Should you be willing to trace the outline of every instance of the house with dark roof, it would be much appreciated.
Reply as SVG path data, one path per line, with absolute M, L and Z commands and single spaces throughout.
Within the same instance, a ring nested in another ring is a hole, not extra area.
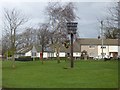
M 81 56 L 81 48 L 79 44 L 79 42 L 75 41 L 73 44 L 73 57 L 76 58 L 80 58 Z M 69 56 L 71 52 L 71 46 L 69 46 L 69 47 L 66 51 L 66 52 Z
M 120 39 L 118 39 L 118 56 L 120 56 Z
M 120 45 L 118 41 L 120 40 L 116 39 L 104 39 L 103 42 L 103 46 L 104 47 L 102 47 L 102 43 L 101 39 L 93 38 L 81 38 L 77 39 L 75 42 L 74 40 L 73 47 L 73 57 L 77 58 L 81 57 L 81 52 L 86 51 L 87 51 L 88 56 L 92 58 L 99 56 L 101 56 L 102 54 L 102 49 L 103 48 L 103 55 L 105 56 L 116 57 L 119 55 L 120 55 Z M 59 57 L 63 57 L 70 56 L 71 47 L 70 45 L 67 49 L 64 45 L 65 44 L 60 43 L 62 44 L 52 44 L 46 47 L 46 49 L 45 49 L 43 54 L 43 58 L 56 57 L 57 57 L 57 52 L 59 52 Z M 32 52 L 33 46 L 29 46 L 31 47 L 27 47 L 20 49 L 22 50 L 18 50 L 18 53 L 22 54 L 20 55 L 28 56 L 32 56 Z M 34 47 L 36 51 L 36 57 L 42 57 L 40 56 L 41 50 L 42 52 L 41 46 L 37 46 L 38 45 L 34 46 Z
M 80 38 L 79 40 L 78 38 L 76 42 L 78 42 L 80 46 L 81 50 L 79 51 L 81 52 L 85 50 L 86 50 L 89 56 L 90 57 L 94 57 L 103 55 L 102 54 L 102 47 L 103 49 L 103 54 L 104 56 L 117 57 L 120 52 L 119 49 L 120 44 L 119 46 L 118 41 L 118 39 L 103 39 L 103 48 L 102 45 L 102 40 L 101 39 L 93 38 Z
M 41 57 L 42 50 L 41 46 L 33 45 L 32 48 L 29 48 L 29 51 L 26 52 L 24 56 L 31 56 L 32 58 L 37 57 L 41 58 L 42 56 Z M 51 52 L 44 50 L 43 54 L 43 58 L 48 58 L 48 54 Z
M 64 45 L 65 44 L 59 43 L 61 44 L 51 44 L 45 48 L 47 49 L 44 50 L 43 57 L 44 58 L 57 57 L 57 52 L 59 52 L 59 57 L 63 57 L 70 56 L 70 50 L 71 52 L 70 48 L 71 49 L 70 45 L 67 49 Z M 23 56 L 31 56 L 32 58 L 33 54 L 33 48 L 35 52 L 36 49 L 36 57 L 41 57 L 41 55 L 40 55 L 42 51 L 41 46 L 40 46 L 34 45 L 36 46 L 31 46 L 23 48 L 17 51 L 16 57 Z M 74 47 L 73 52 L 74 50 L 73 54 L 73 58 L 74 56 L 76 58 L 81 56 L 79 44 L 76 42 L 74 42 Z
M 59 47 L 59 57 L 63 57 L 70 56 L 71 47 L 70 45 L 67 49 L 64 45 L 65 44 L 60 43 L 62 44 L 58 44 L 54 45 L 56 44 L 52 44 L 48 47 L 51 48 L 52 52 L 53 54 L 54 52 L 53 57 L 57 57 L 57 50 Z M 74 44 L 73 53 L 73 57 L 75 57 L 76 58 L 81 56 L 79 44 L 77 42 L 74 42 L 73 46 Z

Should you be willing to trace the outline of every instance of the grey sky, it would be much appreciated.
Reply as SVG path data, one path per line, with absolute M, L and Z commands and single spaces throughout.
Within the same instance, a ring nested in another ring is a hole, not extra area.
M 97 19 L 102 19 L 108 14 L 107 10 L 108 6 L 109 8 L 111 4 L 110 2 L 78 2 L 74 4 L 77 8 L 76 15 L 79 16 L 80 19 L 76 20 L 78 21 L 78 31 L 81 38 L 96 38 L 100 33 L 99 34 L 100 28 L 100 24 Z M 28 27 L 37 27 L 38 23 L 44 23 L 48 20 L 46 20 L 47 16 L 45 14 L 45 7 L 46 7 L 48 2 L 2 2 L 4 3 L 0 4 L 1 8 L 0 6 L 0 12 L 2 13 L 3 8 L 17 8 L 19 11 L 19 9 L 27 16 L 31 18 L 31 20 L 25 25 Z M 0 17 L 1 18 L 2 18 L 2 14 Z M 1 24 L 0 26 L 2 26 Z M 1 34 L 1 30 L 0 32 Z

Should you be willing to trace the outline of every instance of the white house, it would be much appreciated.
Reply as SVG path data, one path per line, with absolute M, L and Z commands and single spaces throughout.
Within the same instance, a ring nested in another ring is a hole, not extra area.
M 120 57 L 120 39 L 118 39 L 118 54 Z
M 118 46 L 118 54 L 120 57 L 120 46 Z
M 32 50 L 31 50 L 27 52 L 26 51 L 25 56 L 32 56 Z M 43 53 L 43 58 L 48 58 L 48 53 L 46 52 Z M 36 56 L 36 57 L 40 57 L 40 52 L 37 51 Z
M 81 50 L 80 52 L 81 49 L 79 43 L 75 41 L 73 44 L 73 57 L 76 58 L 80 58 L 81 56 Z M 70 50 L 71 46 L 69 49 Z M 69 51 L 69 52 L 70 52 L 71 51 Z
M 86 51 L 87 51 L 88 56 L 92 58 L 94 57 L 101 56 L 102 54 L 102 50 L 101 39 L 93 38 L 82 38 L 78 39 L 74 42 L 73 47 L 74 45 L 73 50 L 73 57 L 78 58 L 82 57 L 81 56 L 81 52 L 85 50 Z M 103 53 L 104 55 L 108 55 L 112 57 L 118 57 L 116 56 L 120 55 L 120 45 L 118 45 L 118 40 L 116 39 L 104 39 L 103 42 L 104 40 L 103 45 Z M 43 54 L 43 58 L 47 58 L 56 57 L 57 53 L 57 51 L 56 47 L 57 47 L 59 46 L 55 45 L 51 44 L 44 52 Z M 69 48 L 65 48 L 64 44 L 60 44 L 59 47 L 59 53 L 59 57 L 63 57 L 70 56 L 71 47 L 69 45 Z M 23 52 L 26 53 L 23 55 L 28 56 L 32 56 L 32 47 L 31 47 Z M 35 46 L 36 50 L 37 50 L 36 57 L 41 57 L 40 55 L 41 51 L 41 47 Z
M 118 46 L 108 45 L 104 45 L 103 48 L 103 55 L 113 57 L 117 57 L 118 53 Z M 102 48 L 100 44 L 98 47 L 98 55 L 100 56 L 102 53 Z
M 57 51 L 56 47 L 58 47 L 57 45 L 55 45 L 51 44 L 43 53 L 43 58 L 57 57 Z M 67 48 L 62 44 L 59 45 L 59 56 L 60 57 L 62 58 L 63 57 L 69 56 L 70 54 L 70 48 L 71 47 Z M 74 50 L 73 57 L 78 58 L 81 56 L 80 49 L 80 48 L 77 42 L 74 42 L 74 45 L 73 52 Z M 35 46 L 36 50 L 37 50 L 36 57 L 42 57 L 40 55 L 41 51 L 41 47 Z M 25 51 L 25 56 L 32 56 L 32 48 L 30 48 L 26 53 Z
M 108 55 L 112 57 L 116 57 L 115 58 L 120 54 L 120 46 L 118 44 L 118 39 L 104 39 L 103 42 L 103 47 L 102 46 L 102 43 L 101 39 L 93 38 L 80 38 L 82 39 L 78 39 L 77 41 L 79 44 L 81 48 L 81 53 L 83 50 L 87 51 L 87 52 L 90 57 L 94 57 L 101 56 L 102 54 L 102 48 L 103 48 L 103 56 L 104 55 Z

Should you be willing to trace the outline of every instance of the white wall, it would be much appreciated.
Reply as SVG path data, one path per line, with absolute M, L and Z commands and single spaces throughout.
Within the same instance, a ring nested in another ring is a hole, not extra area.
M 65 52 L 60 52 L 59 55 L 59 57 L 65 57 Z
M 31 56 L 31 50 L 26 53 L 25 52 L 25 56 Z
M 74 52 L 73 55 L 73 57 L 80 57 L 81 55 L 82 54 L 78 52 Z
M 43 58 L 48 58 L 48 53 L 46 52 L 43 53 Z
M 47 52 L 44 52 L 43 54 L 43 58 L 47 58 L 48 57 Z M 25 53 L 25 56 L 31 56 L 31 51 L 27 51 L 29 52 Z M 38 52 L 36 57 L 40 57 L 40 52 L 39 54 Z
M 103 53 L 106 53 L 106 55 L 109 55 L 109 46 L 107 46 L 105 45 L 106 48 L 103 48 Z M 101 45 L 98 45 L 98 55 L 101 55 L 102 51 Z
M 59 55 L 59 57 L 65 57 L 65 52 L 60 52 Z M 54 52 L 54 57 L 58 57 L 56 55 L 56 52 Z
M 37 57 L 40 57 L 40 53 L 37 53 Z
M 43 58 L 48 58 L 48 53 L 46 52 L 43 53 Z M 40 53 L 41 52 L 37 53 L 37 57 L 40 57 Z
M 118 46 L 105 46 L 107 47 L 103 49 L 103 53 L 106 53 L 106 55 L 109 55 L 109 52 L 118 52 L 118 55 L 120 55 L 120 46 L 118 49 Z M 101 55 L 102 51 L 102 49 L 100 45 L 98 47 L 98 55 Z M 118 51 L 119 49 L 119 53 Z
M 58 57 L 56 55 L 56 52 L 54 52 L 54 57 Z
M 118 52 L 118 46 L 109 46 L 109 52 Z
M 50 53 L 44 52 L 43 54 L 43 58 L 47 58 L 53 56 L 51 57 L 56 57 L 56 52 L 52 53 L 52 56 Z M 74 52 L 73 55 L 73 57 L 80 57 L 81 55 L 82 54 L 78 52 Z M 66 55 L 66 53 L 64 52 L 60 52 L 59 55 L 59 57 L 65 57 Z M 26 53 L 25 52 L 25 56 L 31 56 L 31 51 L 30 51 Z M 37 57 L 40 57 L 40 52 L 38 52 L 37 55 Z
M 118 46 L 118 55 L 120 55 L 120 46 Z
M 49 52 L 48 55 L 48 57 L 54 57 L 54 53 Z

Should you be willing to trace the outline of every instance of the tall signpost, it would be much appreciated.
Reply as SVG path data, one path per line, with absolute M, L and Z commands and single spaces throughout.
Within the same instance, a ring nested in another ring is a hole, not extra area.
M 73 38 L 74 34 L 76 34 L 77 28 L 77 24 L 79 23 L 75 22 L 68 22 L 67 25 L 68 34 L 72 35 L 71 36 L 71 68 L 75 67 L 74 66 L 73 53 L 73 40 L 74 36 Z

